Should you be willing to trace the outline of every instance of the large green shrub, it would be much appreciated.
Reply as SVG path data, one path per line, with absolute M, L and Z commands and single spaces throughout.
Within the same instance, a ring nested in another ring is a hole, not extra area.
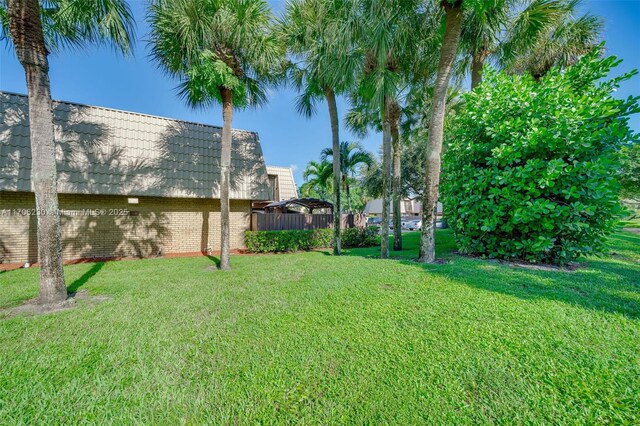
M 539 262 L 566 263 L 583 255 L 602 252 L 605 238 L 614 228 L 619 213 L 617 173 L 619 166 L 618 152 L 622 146 L 637 142 L 637 136 L 628 127 L 628 115 L 639 111 L 637 97 L 620 100 L 611 97 L 620 82 L 631 77 L 635 72 L 609 80 L 602 80 L 620 61 L 612 57 L 602 59 L 597 51 L 564 72 L 553 70 L 538 82 L 528 76 L 516 76 L 489 71 L 483 84 L 466 97 L 466 108 L 453 121 L 450 142 L 444 160 L 442 195 L 450 224 L 454 230 L 459 249 L 463 252 L 498 258 L 517 259 Z
M 280 252 L 288 252 L 306 250 L 310 250 L 316 248 L 322 248 L 331 247 L 332 243 L 333 229 L 318 229 L 314 230 L 291 230 L 269 231 L 245 231 L 245 244 L 249 252 L 257 253 Z

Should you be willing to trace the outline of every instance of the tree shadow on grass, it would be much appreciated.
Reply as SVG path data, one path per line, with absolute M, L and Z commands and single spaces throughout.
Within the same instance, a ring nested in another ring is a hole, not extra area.
M 637 259 L 637 253 L 640 246 L 640 237 L 627 233 L 617 234 L 611 237 L 611 250 L 618 253 L 614 256 L 605 256 L 581 261 L 582 266 L 575 272 L 560 271 L 540 271 L 521 268 L 508 264 L 456 255 L 454 251 L 455 247 L 451 233 L 447 231 L 439 231 L 437 253 L 439 258 L 451 261 L 446 264 L 425 265 L 415 262 L 419 235 L 412 235 L 405 239 L 405 251 L 391 253 L 391 258 L 405 265 L 422 269 L 429 273 L 441 276 L 475 288 L 504 294 L 526 300 L 544 299 L 558 301 L 583 308 L 621 314 L 631 318 L 640 318 L 640 297 L 636 297 L 640 291 L 640 264 Z M 379 247 L 348 250 L 345 255 L 379 259 Z
M 452 264 L 440 265 L 419 266 L 433 273 L 479 289 L 500 293 L 526 300 L 544 299 L 558 301 L 588 309 L 621 314 L 631 318 L 640 318 L 640 300 L 632 296 L 640 290 L 639 283 L 634 283 L 632 276 L 640 276 L 640 268 L 617 262 L 588 262 L 575 272 L 559 271 L 534 271 L 523 269 L 506 264 L 494 263 L 478 259 L 459 258 L 453 258 Z M 407 260 L 402 263 L 415 263 Z
M 216 268 L 219 268 L 220 266 L 220 259 L 217 257 L 209 255 L 205 256 L 215 264 Z
M 106 262 L 97 262 L 87 271 L 80 277 L 73 282 L 67 287 L 67 291 L 69 296 L 73 297 L 77 293 L 78 289 L 88 282 L 91 278 L 97 274 L 102 268 Z

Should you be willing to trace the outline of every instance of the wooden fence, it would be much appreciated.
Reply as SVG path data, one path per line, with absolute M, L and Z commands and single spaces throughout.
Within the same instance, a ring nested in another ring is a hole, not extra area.
M 333 228 L 333 214 L 304 214 L 260 213 L 253 213 L 251 217 L 251 230 L 257 231 L 280 230 L 291 230 L 295 229 L 306 230 L 316 229 Z M 343 228 L 362 227 L 366 226 L 366 217 L 361 214 L 343 214 L 341 222 Z

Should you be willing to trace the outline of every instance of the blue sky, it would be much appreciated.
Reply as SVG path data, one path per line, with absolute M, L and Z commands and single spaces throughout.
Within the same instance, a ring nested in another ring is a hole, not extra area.
M 50 56 L 50 77 L 54 99 L 70 101 L 217 125 L 222 125 L 221 107 L 213 107 L 206 110 L 193 110 L 184 105 L 176 96 L 175 87 L 177 82 L 164 75 L 149 59 L 145 40 L 148 28 L 144 20 L 146 0 L 129 0 L 138 24 L 138 41 L 133 57 L 124 58 L 109 49 L 90 48 L 83 51 L 64 51 Z M 269 104 L 257 110 L 237 111 L 234 115 L 234 127 L 259 132 L 267 164 L 294 167 L 297 184 L 302 184 L 301 172 L 308 161 L 317 159 L 321 150 L 330 145 L 331 137 L 326 104 L 320 104 L 317 115 L 311 119 L 300 117 L 294 109 L 296 93 L 290 89 L 280 89 L 271 93 Z M 583 9 L 604 18 L 607 47 L 609 53 L 624 59 L 616 74 L 640 67 L 640 0 L 593 0 L 584 2 Z M 1 47 L 0 54 L 0 90 L 26 93 L 24 73 L 13 52 Z M 636 76 L 621 87 L 617 96 L 640 95 L 640 76 Z M 377 152 L 381 135 L 372 134 L 362 140 L 366 149 Z M 283 8 L 284 0 L 269 1 L 277 13 Z M 636 115 L 631 122 L 634 129 L 640 132 L 640 115 Z M 343 128 L 341 140 L 358 140 Z M 342 99 L 339 103 L 339 111 L 342 115 L 349 106 Z

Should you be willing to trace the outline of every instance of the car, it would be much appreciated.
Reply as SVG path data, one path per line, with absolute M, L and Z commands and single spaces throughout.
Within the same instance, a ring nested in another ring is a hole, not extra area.
M 422 221 L 420 220 L 413 220 L 406 223 L 405 229 L 412 231 L 420 229 L 422 225 Z
M 378 217 L 369 217 L 367 220 L 367 226 L 380 226 L 382 222 L 382 219 Z

